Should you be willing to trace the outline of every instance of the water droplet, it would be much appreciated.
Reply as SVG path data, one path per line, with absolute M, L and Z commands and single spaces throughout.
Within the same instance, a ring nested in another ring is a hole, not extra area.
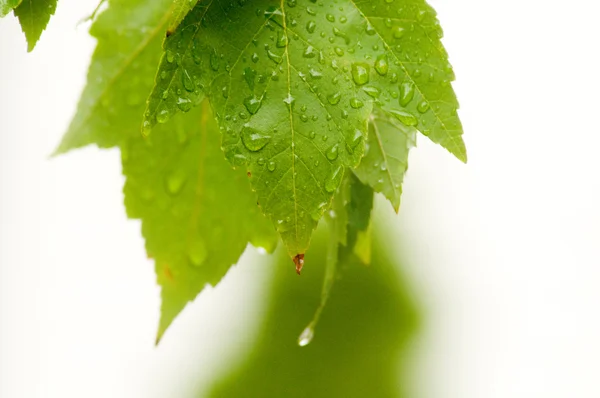
M 327 159 L 328 159 L 331 161 L 333 161 L 337 159 L 339 151 L 338 150 L 338 144 L 335 144 L 327 150 L 326 155 Z
M 427 101 L 423 101 L 418 104 L 417 109 L 421 114 L 426 113 L 429 109 L 429 104 Z
M 156 118 L 157 122 L 162 124 L 167 122 L 169 120 L 170 116 L 170 114 L 167 108 L 163 108 L 159 110 L 156 116 Z
M 249 151 L 254 152 L 260 151 L 263 148 L 269 143 L 271 137 L 262 133 L 254 128 L 248 126 L 244 126 L 242 130 L 242 141 L 244 145 Z
M 219 70 L 220 62 L 216 52 L 213 51 L 210 55 L 210 64 L 211 68 L 215 71 L 217 71 Z
M 380 91 L 378 88 L 371 86 L 367 86 L 362 89 L 371 97 L 374 98 L 378 98 L 380 95 Z
M 278 33 L 278 37 L 276 42 L 276 46 L 279 48 L 284 48 L 286 47 L 288 43 L 288 39 L 286 34 L 282 31 L 279 31 Z
M 243 75 L 246 82 L 250 90 L 254 91 L 255 81 L 257 71 L 249 67 L 246 67 L 243 72 Z
M 341 93 L 337 92 L 329 95 L 328 95 L 327 99 L 328 101 L 331 105 L 335 105 L 339 103 L 341 99 Z
M 260 99 L 255 96 L 250 96 L 252 97 L 247 97 L 244 101 L 244 105 L 248 111 L 249 113 L 253 115 L 257 113 L 260 108 L 262 104 Z
M 394 117 L 407 126 L 415 126 L 418 124 L 418 120 L 415 116 L 408 112 L 401 110 L 389 110 L 389 113 L 393 115 Z
M 295 98 L 290 94 L 288 92 L 288 95 L 283 101 L 290 109 L 293 108 L 295 102 Z
M 204 262 L 207 256 L 207 252 L 205 244 L 202 239 L 196 238 L 190 245 L 187 252 L 188 258 L 191 264 L 195 267 L 200 267 Z
M 186 177 L 184 173 L 180 171 L 174 171 L 166 176 L 165 183 L 166 189 L 169 194 L 173 196 L 178 195 L 181 191 L 186 181 Z
M 188 98 L 183 97 L 179 97 L 177 100 L 177 105 L 180 110 L 184 112 L 188 112 L 192 107 L 192 101 Z
M 403 37 L 405 33 L 405 29 L 402 27 L 396 27 L 394 30 L 393 34 L 394 38 L 399 39 Z
M 316 23 L 313 21 L 309 21 L 306 26 L 306 31 L 307 29 L 308 33 L 314 33 L 314 32 L 316 28 Z
M 283 60 L 282 56 L 279 55 L 269 50 L 267 52 L 268 57 L 274 62 L 277 64 L 280 64 Z
M 305 50 L 303 54 L 303 57 L 306 58 L 313 58 L 317 55 L 317 51 L 315 50 L 313 46 L 309 45 Z
M 276 167 L 276 163 L 273 161 L 269 161 L 268 166 L 267 164 L 267 169 L 271 172 L 275 171 Z
M 314 330 L 312 326 L 313 325 L 308 325 L 303 331 L 300 335 L 298 339 L 298 345 L 301 347 L 307 346 L 313 340 L 314 336 Z
M 399 103 L 402 107 L 403 107 L 407 106 L 412 100 L 414 96 L 414 86 L 411 81 L 406 81 L 400 86 Z
M 334 170 L 325 183 L 325 189 L 328 193 L 332 193 L 336 191 L 341 182 L 343 176 L 344 170 L 343 166 L 342 165 L 338 165 Z
M 195 89 L 195 84 L 192 79 L 188 73 L 188 71 L 184 69 L 182 73 L 182 82 L 185 89 L 189 92 L 193 92 Z
M 389 68 L 388 60 L 386 54 L 379 55 L 375 62 L 375 67 L 376 71 L 379 75 L 383 76 L 387 75 Z
M 358 85 L 363 85 L 369 82 L 369 71 L 370 67 L 366 64 L 354 63 L 352 65 L 352 75 L 354 82 Z
M 364 105 L 364 103 L 359 99 L 355 97 L 354 97 L 350 100 L 350 104 L 352 108 L 357 109 L 362 108 Z
M 171 50 L 167 50 L 166 53 L 166 57 L 168 62 L 171 63 L 174 61 L 174 55 L 172 51 Z

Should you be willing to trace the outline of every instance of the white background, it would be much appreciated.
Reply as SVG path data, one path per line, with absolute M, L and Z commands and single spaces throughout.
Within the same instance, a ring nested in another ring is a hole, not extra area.
M 446 34 L 444 40 L 458 78 L 455 87 L 460 101 L 470 164 L 462 165 L 440 148 L 423 139 L 412 153 L 400 217 L 381 217 L 395 232 L 406 263 L 405 273 L 425 311 L 425 329 L 415 345 L 412 392 L 415 398 L 600 397 L 600 348 L 600 145 L 599 12 L 596 1 L 470 0 L 433 0 Z M 159 348 L 152 346 L 160 305 L 151 262 L 145 258 L 139 222 L 126 220 L 122 201 L 119 153 L 87 148 L 53 160 L 48 158 L 72 117 L 95 42 L 86 33 L 87 25 L 75 29 L 78 20 L 92 11 L 98 0 L 61 0 L 56 14 L 34 52 L 29 55 L 19 27 L 12 16 L 0 21 L 0 397 L 185 397 L 191 382 L 200 385 L 221 369 L 234 352 L 250 345 L 256 330 L 239 331 L 239 325 L 260 324 L 264 301 L 261 291 L 271 275 L 268 264 L 252 261 L 257 255 L 251 252 L 218 288 L 207 292 L 177 320 Z

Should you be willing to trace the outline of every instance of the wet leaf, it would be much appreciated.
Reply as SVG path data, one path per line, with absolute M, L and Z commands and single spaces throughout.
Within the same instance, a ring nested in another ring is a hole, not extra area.
M 386 198 L 391 202 L 395 210 L 399 211 L 403 179 L 408 167 L 409 150 L 415 146 L 416 136 L 416 129 L 404 125 L 394 117 L 387 114 L 379 109 L 375 109 L 371 117 L 369 125 L 369 135 L 366 153 L 362 160 L 360 166 L 353 171 L 362 182 L 371 186 L 377 192 L 383 193 Z
M 456 113 L 458 105 L 450 83 L 454 77 L 447 55 L 440 42 L 441 30 L 434 11 L 422 0 L 413 0 L 395 4 L 383 0 L 355 3 L 351 0 L 338 1 L 334 7 L 328 3 L 305 0 L 282 2 L 269 1 L 237 2 L 214 0 L 199 2 L 166 41 L 154 89 L 149 100 L 143 131 L 148 134 L 154 125 L 164 123 L 181 110 L 177 93 L 184 93 L 192 105 L 206 92 L 215 110 L 223 136 L 224 151 L 230 162 L 251 172 L 253 177 L 251 182 L 262 208 L 278 230 L 292 257 L 305 252 L 309 245 L 310 236 L 340 183 L 346 168 L 357 166 L 363 154 L 369 116 L 375 104 L 405 126 L 414 127 L 444 146 L 462 160 L 466 160 L 461 125 Z

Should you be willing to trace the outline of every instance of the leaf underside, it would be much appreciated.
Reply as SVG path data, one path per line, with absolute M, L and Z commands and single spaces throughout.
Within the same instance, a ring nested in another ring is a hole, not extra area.
M 245 174 L 240 170 L 234 171 L 224 158 L 219 147 L 219 132 L 209 107 L 207 102 L 191 112 L 190 117 L 178 116 L 160 127 L 155 135 L 145 140 L 140 136 L 130 138 L 126 146 L 122 148 L 123 170 L 126 180 L 124 189 L 126 209 L 129 217 L 142 219 L 142 232 L 145 239 L 148 256 L 154 259 L 158 283 L 162 289 L 161 319 L 158 332 L 159 339 L 177 314 L 208 284 L 215 285 L 238 260 L 249 242 L 270 252 L 274 251 L 277 241 L 275 232 L 257 208 Z
M 440 40 L 441 30 L 434 11 L 422 0 L 403 1 L 401 5 L 381 0 L 365 2 L 346 0 L 329 3 L 308 0 L 236 2 L 213 0 L 199 2 L 164 44 L 165 50 L 145 115 L 143 130 L 147 134 L 154 125 L 166 122 L 176 113 L 189 111 L 206 93 L 217 116 L 223 137 L 223 149 L 230 162 L 251 172 L 251 182 L 263 211 L 277 228 L 292 257 L 305 252 L 316 224 L 330 203 L 347 167 L 356 167 L 363 154 L 369 119 L 374 105 L 406 126 L 415 128 L 446 148 L 460 159 L 466 161 L 461 125 L 456 113 L 458 105 L 450 83 L 455 78 Z M 392 203 L 397 207 L 398 195 L 394 192 Z

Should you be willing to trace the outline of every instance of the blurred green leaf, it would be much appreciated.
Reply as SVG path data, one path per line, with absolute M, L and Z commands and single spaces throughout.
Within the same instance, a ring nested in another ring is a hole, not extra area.
M 272 252 L 277 244 L 277 237 L 273 228 L 257 207 L 245 172 L 241 170 L 234 171 L 223 157 L 219 144 L 219 132 L 209 107 L 206 103 L 191 113 L 189 117 L 177 117 L 159 128 L 152 137 L 144 139 L 140 136 L 130 138 L 122 150 L 123 172 L 127 180 L 124 189 L 126 209 L 129 217 L 142 219 L 142 232 L 145 239 L 148 256 L 155 260 L 157 279 L 162 289 L 161 319 L 158 334 L 159 339 L 177 315 L 208 284 L 215 285 L 238 260 L 249 242 Z
M 373 397 L 378 398 L 408 397 L 407 391 L 403 391 L 411 358 L 408 354 L 412 339 L 418 330 L 419 316 L 417 309 L 398 270 L 399 260 L 395 257 L 392 262 L 388 256 L 389 252 L 379 233 L 371 267 L 365 267 L 354 262 L 342 264 L 344 268 L 343 277 L 337 282 L 322 316 L 318 330 L 311 344 L 300 348 L 294 338 L 311 316 L 319 297 L 323 272 L 314 267 L 307 269 L 300 279 L 288 271 L 285 265 L 289 260 L 281 257 L 271 289 L 271 305 L 257 342 L 248 357 L 237 367 L 228 369 L 227 374 L 218 380 L 206 396 L 222 398 L 253 397 L 272 398 L 330 398 L 334 397 L 355 398 Z M 319 231 L 307 256 L 311 264 L 324 264 L 326 256 L 325 237 Z
M 161 55 L 161 46 L 171 15 L 172 0 L 114 0 L 109 3 L 108 9 L 98 15 L 90 31 L 91 35 L 99 40 L 88 72 L 87 84 L 82 94 L 74 117 L 56 152 L 61 153 L 91 144 L 104 148 L 117 146 L 133 136 L 139 136 L 139 124 L 144 111 L 147 93 L 152 89 L 157 66 Z
M 5 16 L 9 13 L 20 4 L 22 0 L 0 0 L 0 18 Z

